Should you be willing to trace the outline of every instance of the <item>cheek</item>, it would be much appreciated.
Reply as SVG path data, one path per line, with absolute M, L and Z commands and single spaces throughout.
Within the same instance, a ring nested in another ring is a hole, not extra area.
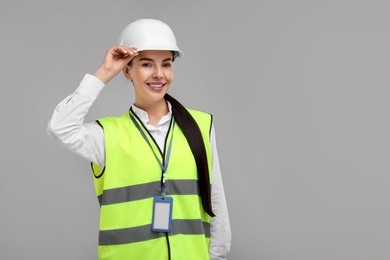
M 138 81 L 142 81 L 146 79 L 148 76 L 148 75 L 145 71 L 139 70 L 135 71 L 134 70 L 132 74 L 131 74 L 133 79 Z
M 165 76 L 167 80 L 172 81 L 174 79 L 174 75 L 173 71 L 168 71 L 170 72 L 167 72 Z

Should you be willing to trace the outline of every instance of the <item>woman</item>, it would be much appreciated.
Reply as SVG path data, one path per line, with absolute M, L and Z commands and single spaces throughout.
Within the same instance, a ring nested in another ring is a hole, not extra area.
M 93 75 L 86 74 L 77 90 L 61 102 L 55 110 L 48 126 L 48 133 L 57 139 L 67 148 L 92 162 L 95 187 L 100 205 L 99 259 L 144 259 L 148 260 L 169 259 L 177 260 L 194 259 L 227 259 L 230 248 L 231 232 L 215 142 L 215 133 L 210 114 L 185 108 L 176 100 L 167 93 L 173 81 L 173 61 L 184 54 L 177 46 L 175 37 L 169 26 L 159 20 L 149 19 L 140 19 L 128 25 L 121 33 L 119 45 L 108 49 L 102 64 Z M 101 91 L 120 71 L 132 82 L 135 92 L 135 100 L 129 111 L 119 117 L 109 117 L 100 119 L 92 123 L 83 123 L 85 115 Z

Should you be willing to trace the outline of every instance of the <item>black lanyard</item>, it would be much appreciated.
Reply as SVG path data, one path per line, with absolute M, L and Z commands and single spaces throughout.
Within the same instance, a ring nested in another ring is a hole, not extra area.
M 161 196 L 165 197 L 165 173 L 168 167 L 171 151 L 173 136 L 173 132 L 175 124 L 175 120 L 172 116 L 172 134 L 170 139 L 166 157 L 164 163 L 161 161 L 155 152 L 149 140 L 139 124 L 130 111 L 130 117 L 133 122 L 147 143 L 153 152 L 154 155 L 162 169 L 162 179 Z

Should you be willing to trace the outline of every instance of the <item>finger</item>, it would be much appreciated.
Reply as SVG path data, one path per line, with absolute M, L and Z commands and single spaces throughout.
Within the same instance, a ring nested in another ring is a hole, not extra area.
M 116 59 L 127 59 L 131 60 L 133 58 L 138 55 L 138 53 L 137 49 L 133 47 L 121 46 L 116 46 L 111 48 L 111 52 L 112 56 Z
M 124 48 L 121 48 L 121 55 L 122 53 L 123 57 L 127 57 L 129 55 L 129 51 Z
M 121 46 L 116 46 L 111 48 L 111 52 L 114 54 L 126 54 L 127 52 L 126 48 L 124 48 Z
M 137 48 L 134 47 L 120 46 L 123 47 L 124 50 L 131 55 L 136 55 L 134 54 L 138 53 Z
M 125 58 L 129 60 L 127 61 L 129 61 L 139 54 L 137 50 L 135 49 L 130 49 L 124 57 Z
M 135 47 L 126 46 L 122 45 L 118 45 L 120 46 L 116 46 L 121 48 L 129 51 L 130 50 L 137 50 L 137 48 Z
M 129 57 L 129 53 L 126 49 L 122 48 L 115 48 L 114 50 L 113 48 L 113 53 L 112 53 L 114 58 L 119 58 L 117 59 L 126 58 L 128 55 Z

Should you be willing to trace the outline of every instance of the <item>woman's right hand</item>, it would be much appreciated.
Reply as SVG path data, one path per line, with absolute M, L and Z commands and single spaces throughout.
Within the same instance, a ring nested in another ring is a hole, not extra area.
M 115 46 L 107 50 L 104 60 L 100 67 L 97 70 L 94 75 L 106 84 L 122 70 L 128 63 L 133 58 L 139 54 L 136 48 L 123 46 Z

